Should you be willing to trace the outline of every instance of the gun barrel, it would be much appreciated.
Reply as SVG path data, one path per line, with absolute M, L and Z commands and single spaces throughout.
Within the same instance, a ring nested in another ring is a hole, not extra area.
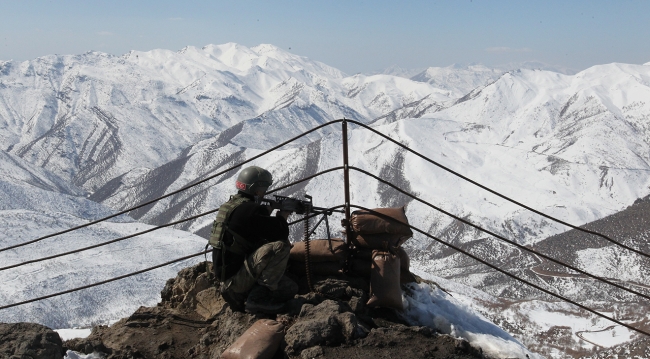
M 330 210 L 328 208 L 320 207 L 316 207 L 311 204 L 311 201 L 305 201 L 289 197 L 284 196 L 274 195 L 274 199 L 266 198 L 262 198 L 261 201 L 263 203 L 267 203 L 274 209 L 284 210 L 288 210 L 294 212 L 302 212 L 299 214 L 307 213 L 324 212 L 328 212 L 345 213 L 345 211 L 340 209 Z

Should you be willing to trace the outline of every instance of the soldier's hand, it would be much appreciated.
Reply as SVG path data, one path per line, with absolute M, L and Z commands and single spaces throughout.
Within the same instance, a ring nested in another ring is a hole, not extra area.
M 280 216 L 287 220 L 289 216 L 292 212 L 290 211 L 278 211 L 276 215 L 276 216 Z

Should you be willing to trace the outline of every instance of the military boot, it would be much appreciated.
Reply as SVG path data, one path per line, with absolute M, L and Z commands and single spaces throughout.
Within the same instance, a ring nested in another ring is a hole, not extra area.
M 267 287 L 260 285 L 256 285 L 251 291 L 245 303 L 245 311 L 252 314 L 258 313 L 271 314 L 277 314 L 281 312 L 284 306 L 285 302 L 274 299 L 271 290 Z
M 285 275 L 283 275 L 277 285 L 277 289 L 271 292 L 271 295 L 274 300 L 278 302 L 285 302 L 291 300 L 299 292 L 299 287 L 297 283 Z
M 253 313 L 278 314 L 284 310 L 286 302 L 294 298 L 298 291 L 298 285 L 293 280 L 283 275 L 279 282 L 276 290 L 270 290 L 268 287 L 260 285 L 256 285 L 251 291 L 245 303 L 246 312 Z
M 237 293 L 233 291 L 231 287 L 222 286 L 220 292 L 222 297 L 226 303 L 228 303 L 233 311 L 244 312 L 245 308 L 245 304 L 246 296 L 244 293 Z

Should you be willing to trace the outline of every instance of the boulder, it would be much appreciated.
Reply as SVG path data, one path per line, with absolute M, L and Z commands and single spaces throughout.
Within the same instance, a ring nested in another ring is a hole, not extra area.
M 61 359 L 65 353 L 62 341 L 58 333 L 47 327 L 33 323 L 0 323 L 0 357 L 8 359 Z

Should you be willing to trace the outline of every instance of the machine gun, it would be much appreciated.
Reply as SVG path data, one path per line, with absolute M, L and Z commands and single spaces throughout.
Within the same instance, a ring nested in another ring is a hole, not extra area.
M 311 213 L 314 209 L 312 203 L 311 196 L 306 196 L 307 200 L 302 200 L 294 198 L 284 196 L 274 195 L 274 199 L 261 198 L 261 203 L 267 203 L 273 209 L 277 209 L 281 211 L 286 211 L 298 214 L 307 214 Z
M 267 204 L 273 209 L 277 209 L 281 211 L 288 211 L 294 213 L 304 215 L 305 231 L 305 238 L 309 238 L 316 230 L 322 222 L 325 222 L 326 230 L 328 239 L 330 239 L 330 250 L 331 248 L 331 237 L 328 218 L 333 212 L 344 213 L 344 211 L 340 210 L 313 206 L 311 195 L 305 195 L 306 200 L 302 200 L 290 197 L 274 195 L 274 199 L 264 198 L 257 198 L 258 204 Z M 308 219 L 317 216 L 322 216 L 310 232 L 308 226 Z

